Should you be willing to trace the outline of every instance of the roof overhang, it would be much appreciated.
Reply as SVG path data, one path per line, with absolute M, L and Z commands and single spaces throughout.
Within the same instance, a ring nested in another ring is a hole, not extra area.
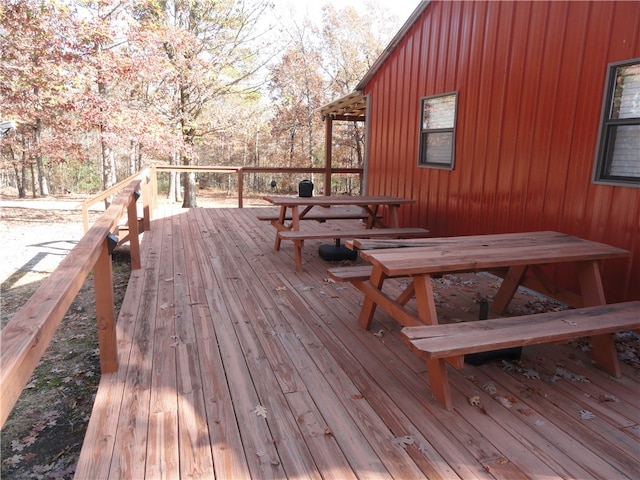
M 334 101 L 320 108 L 320 110 L 323 120 L 328 116 L 334 120 L 357 121 L 364 121 L 366 116 L 367 103 L 365 95 L 362 91 L 355 91 Z
M 355 91 L 332 102 L 321 107 L 320 110 L 323 120 L 328 116 L 334 120 L 355 121 L 365 121 L 367 110 L 367 98 L 364 93 L 364 89 L 388 58 L 432 1 L 430 0 L 422 0 L 401 28 L 357 85 Z

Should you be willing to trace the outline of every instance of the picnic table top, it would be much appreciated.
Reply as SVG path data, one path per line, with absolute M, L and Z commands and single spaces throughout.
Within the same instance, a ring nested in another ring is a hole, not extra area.
M 612 246 L 553 231 L 514 233 L 426 239 L 420 239 L 421 246 L 392 249 L 361 250 L 360 257 L 381 269 L 388 276 L 400 276 L 452 271 L 468 271 L 508 266 L 584 261 L 629 256 L 629 251 Z
M 321 206 L 332 206 L 355 205 L 363 206 L 372 205 L 395 205 L 416 203 L 413 199 L 391 196 L 349 196 L 336 195 L 332 196 L 314 196 L 310 197 L 290 196 L 266 196 L 262 198 L 267 201 L 275 205 L 284 206 L 314 205 Z

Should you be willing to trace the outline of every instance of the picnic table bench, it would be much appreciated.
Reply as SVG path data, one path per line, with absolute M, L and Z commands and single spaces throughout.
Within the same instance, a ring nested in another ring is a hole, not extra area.
M 281 208 L 278 216 L 266 214 L 257 218 L 270 221 L 276 229 L 276 236 L 274 248 L 278 252 L 282 240 L 289 240 L 294 242 L 294 253 L 297 272 L 302 270 L 302 250 L 305 240 L 328 238 L 336 239 L 361 237 L 366 238 L 376 237 L 391 238 L 423 237 L 428 236 L 428 230 L 415 228 L 399 228 L 398 212 L 401 205 L 412 204 L 415 200 L 389 196 L 323 196 L 311 197 L 289 196 L 268 196 L 263 199 Z M 318 219 L 322 222 L 331 219 L 349 219 L 354 217 L 364 221 L 365 228 L 332 229 L 305 231 L 300 228 L 301 220 Z M 336 208 L 357 207 L 356 213 L 344 213 Z M 388 223 L 382 222 L 381 207 L 387 208 Z
M 321 239 L 328 238 L 335 239 L 352 238 L 356 237 L 367 238 L 377 237 L 392 238 L 425 237 L 429 235 L 429 231 L 422 228 L 389 228 L 373 229 L 353 228 L 355 229 L 341 230 L 309 231 L 283 231 L 278 233 L 281 240 L 290 240 L 294 242 L 294 252 L 296 268 L 299 272 L 302 268 L 302 250 L 305 240 Z
M 591 337 L 592 351 L 596 364 L 603 370 L 616 377 L 620 377 L 620 369 L 615 349 L 609 348 L 613 341 L 610 334 L 620 331 L 640 329 L 640 300 L 585 308 L 487 320 L 440 325 L 406 327 L 402 329 L 402 334 L 413 351 L 426 360 L 430 386 L 433 395 L 446 409 L 452 409 L 453 405 L 448 380 L 446 362 L 457 368 L 463 368 L 465 355 L 499 349 L 547 343 L 555 343 L 586 336 Z
M 301 220 L 314 220 L 320 223 L 323 223 L 329 220 L 367 220 L 369 217 L 369 213 L 360 208 L 353 209 L 347 208 L 337 208 L 325 207 L 321 209 L 309 211 Z M 257 215 L 257 219 L 261 221 L 278 222 L 280 222 L 280 212 L 269 212 Z M 290 221 L 294 218 L 291 213 L 285 215 L 283 220 Z M 379 214 L 377 218 L 381 218 Z

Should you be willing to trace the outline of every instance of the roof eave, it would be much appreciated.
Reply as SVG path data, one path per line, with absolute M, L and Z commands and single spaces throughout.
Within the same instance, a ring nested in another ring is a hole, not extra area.
M 367 85 L 375 75 L 379 69 L 386 61 L 414 24 L 426 9 L 432 0 L 422 0 L 401 28 L 364 76 L 355 88 L 356 91 L 364 91 Z

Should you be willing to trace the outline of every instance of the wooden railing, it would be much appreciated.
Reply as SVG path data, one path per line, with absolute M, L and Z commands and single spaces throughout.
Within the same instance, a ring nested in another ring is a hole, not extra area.
M 150 221 L 152 213 L 150 207 L 152 199 L 152 193 L 155 196 L 150 189 L 151 180 L 151 169 L 146 168 L 133 175 L 95 196 L 79 204 L 83 214 L 83 224 L 85 234 L 89 229 L 89 211 L 90 207 L 118 193 L 126 186 L 135 180 L 140 180 L 140 188 L 139 193 L 142 198 L 143 208 L 144 230 L 150 229 Z
M 117 371 L 117 354 L 111 249 L 118 240 L 112 235 L 126 212 L 129 223 L 129 235 L 132 270 L 141 268 L 138 221 L 136 202 L 146 182 L 138 178 L 125 185 L 121 182 L 118 196 L 47 279 L 40 286 L 21 309 L 0 332 L 0 427 L 4 424 L 26 384 L 51 341 L 62 320 L 90 272 L 93 271 L 95 294 L 96 314 L 101 371 L 107 373 Z M 151 224 L 146 214 L 142 224 Z
M 287 168 L 271 167 L 250 167 L 228 166 L 212 167 L 214 166 L 194 166 L 159 165 L 151 167 L 151 177 L 152 207 L 157 208 L 157 172 L 208 173 L 228 173 L 237 175 L 237 188 L 238 208 L 243 208 L 244 184 L 244 173 L 278 173 L 276 174 L 297 173 L 321 174 L 324 176 L 325 190 L 324 194 L 329 195 L 332 193 L 330 188 L 332 175 L 337 174 L 359 174 L 362 180 L 363 168 L 318 168 L 310 167 L 306 168 L 298 167 Z

